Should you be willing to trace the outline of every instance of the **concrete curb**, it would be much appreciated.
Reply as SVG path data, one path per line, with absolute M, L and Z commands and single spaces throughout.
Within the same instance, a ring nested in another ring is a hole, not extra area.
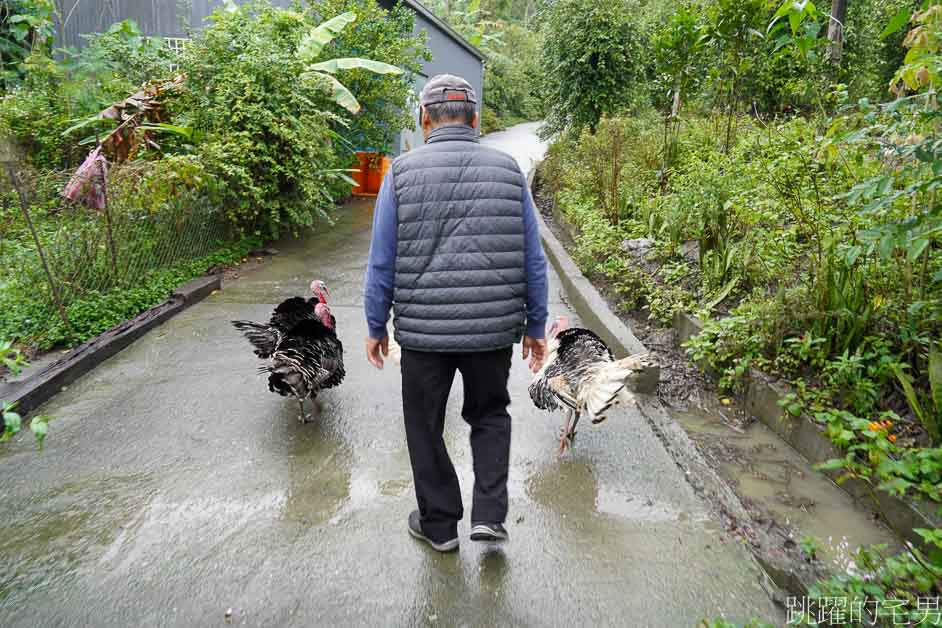
M 844 454 L 833 445 L 824 433 L 823 427 L 808 415 L 795 417 L 785 412 L 779 405 L 779 401 L 791 391 L 790 387 L 756 370 L 751 370 L 742 397 L 745 410 L 768 427 L 813 465 L 835 458 L 841 458 Z M 863 481 L 851 478 L 836 485 L 852 497 L 857 505 L 874 515 L 880 516 L 890 527 L 918 547 L 926 547 L 924 539 L 914 532 L 914 528 L 932 528 L 942 526 L 942 519 L 934 515 L 934 510 L 928 503 L 920 501 L 913 503 L 899 499 L 882 491 L 872 491 L 870 486 Z M 674 320 L 678 344 L 700 333 L 703 327 L 698 319 L 679 311 Z M 840 471 L 824 472 L 833 481 L 841 475 Z M 879 502 L 879 508 L 874 503 L 874 498 Z
M 158 305 L 90 340 L 72 350 L 64 357 L 45 368 L 4 394 L 4 400 L 17 404 L 17 411 L 24 416 L 32 412 L 67 386 L 110 357 L 116 354 L 149 331 L 222 287 L 220 275 L 211 275 L 195 279 L 177 288 L 169 299 Z

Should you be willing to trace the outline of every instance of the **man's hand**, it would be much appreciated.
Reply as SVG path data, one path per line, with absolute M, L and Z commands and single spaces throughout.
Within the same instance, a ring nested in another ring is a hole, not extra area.
M 542 367 L 546 356 L 547 346 L 547 341 L 544 339 L 536 339 L 525 335 L 522 344 L 522 358 L 526 361 L 529 357 L 529 368 L 534 373 L 538 372 Z
M 369 337 L 366 340 L 366 352 L 368 361 L 376 368 L 382 370 L 384 366 L 383 356 L 388 355 L 388 335 L 380 340 Z

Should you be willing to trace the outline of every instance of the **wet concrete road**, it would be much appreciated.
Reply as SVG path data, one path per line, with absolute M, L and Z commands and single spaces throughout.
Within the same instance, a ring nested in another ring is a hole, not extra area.
M 361 285 L 369 239 L 371 203 L 354 203 L 339 212 L 337 226 L 305 239 L 280 244 L 281 255 L 155 330 L 59 395 L 42 410 L 55 417 L 45 451 L 38 455 L 27 437 L 0 449 L 0 626 L 224 626 L 226 609 L 232 609 L 231 624 L 274 626 L 573 626 L 693 626 L 701 617 L 762 618 L 780 624 L 781 616 L 759 586 L 759 574 L 738 542 L 724 534 L 635 410 L 616 413 L 606 423 L 581 430 L 573 453 L 562 459 L 555 457 L 556 433 L 562 418 L 535 411 L 525 393 L 529 375 L 518 358 L 511 373 L 514 427 L 510 481 L 510 542 L 500 547 L 469 542 L 467 520 L 458 527 L 463 541 L 459 553 L 440 556 L 407 536 L 404 521 L 414 502 L 400 406 L 400 377 L 395 367 L 376 372 L 364 360 Z M 276 302 L 304 291 L 314 276 L 329 282 L 349 375 L 341 388 L 324 393 L 318 421 L 301 426 L 295 402 L 268 393 L 248 345 L 227 323 L 234 318 L 265 319 Z M 469 501 L 472 482 L 467 426 L 460 420 L 460 377 L 449 408 L 447 440 Z M 557 277 L 552 276 L 551 315 L 567 312 Z

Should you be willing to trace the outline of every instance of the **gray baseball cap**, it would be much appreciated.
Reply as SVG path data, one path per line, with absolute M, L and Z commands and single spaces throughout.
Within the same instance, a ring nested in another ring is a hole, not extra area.
M 420 102 L 422 106 L 458 101 L 464 101 L 477 104 L 476 94 L 472 86 L 463 78 L 448 74 L 441 74 L 433 77 L 427 82 L 420 95 Z

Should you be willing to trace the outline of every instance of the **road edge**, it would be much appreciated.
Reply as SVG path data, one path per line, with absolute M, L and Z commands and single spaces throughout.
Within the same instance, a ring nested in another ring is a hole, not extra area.
M 68 386 L 109 358 L 123 350 L 148 332 L 221 288 L 221 274 L 198 277 L 176 288 L 168 299 L 161 303 L 74 348 L 65 356 L 3 393 L 6 402 L 15 403 L 18 413 L 27 416 Z
M 638 402 L 639 412 L 661 442 L 690 485 L 719 515 L 725 528 L 740 537 L 763 577 L 761 585 L 772 600 L 784 605 L 789 595 L 798 596 L 806 595 L 811 585 L 821 578 L 822 574 L 784 551 L 768 532 L 751 524 L 753 520 L 745 506 L 733 489 L 709 464 L 686 432 L 665 413 L 658 400 L 648 399 Z M 544 250 L 557 272 L 572 306 L 593 330 L 624 354 L 646 352 L 645 348 L 581 271 L 558 239 L 549 228 L 541 214 L 537 213 Z M 644 394 L 654 394 L 659 378 L 659 367 L 646 377 Z M 531 189 L 538 162 L 527 176 Z

